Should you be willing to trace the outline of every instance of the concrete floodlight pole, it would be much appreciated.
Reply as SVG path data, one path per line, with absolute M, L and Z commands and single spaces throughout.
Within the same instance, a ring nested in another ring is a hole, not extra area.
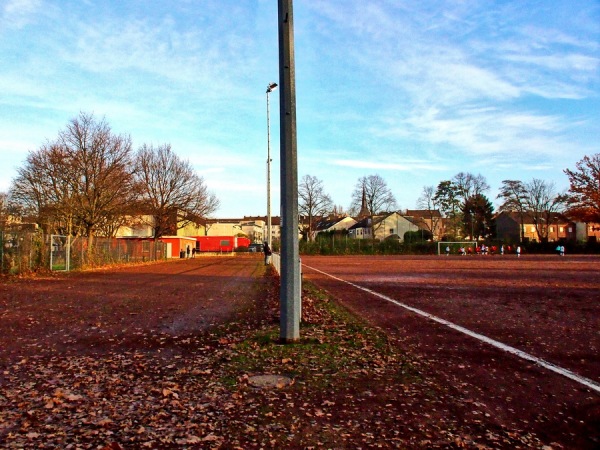
M 280 88 L 280 147 L 281 167 L 280 171 L 281 187 L 281 214 L 282 220 L 281 257 L 280 318 L 281 331 L 280 338 L 283 343 L 293 342 L 299 339 L 300 317 L 300 281 L 298 235 L 298 186 L 297 163 L 296 107 L 293 21 L 293 11 L 292 0 L 278 0 L 279 20 L 279 66 Z
M 277 83 L 272 82 L 268 84 L 266 92 L 267 118 L 267 147 L 268 151 L 267 158 L 267 243 L 272 250 L 272 230 L 271 203 L 271 163 L 270 138 L 270 117 L 269 98 L 269 94 L 277 88 Z

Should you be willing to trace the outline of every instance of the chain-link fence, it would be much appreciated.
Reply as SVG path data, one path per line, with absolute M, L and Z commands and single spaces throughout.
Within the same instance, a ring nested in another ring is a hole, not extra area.
M 153 260 L 166 259 L 166 244 L 161 241 L 157 241 L 149 239 L 133 238 L 95 238 L 91 243 L 88 238 L 82 237 L 72 238 L 70 245 L 70 270 L 86 267 L 100 266 L 118 263 L 139 262 L 143 262 Z
M 84 237 L 78 237 L 54 235 L 46 235 L 40 232 L 0 231 L 0 273 L 9 274 L 16 274 L 43 269 L 48 269 L 56 271 L 63 271 L 121 263 L 138 262 L 166 259 L 166 246 L 164 242 L 140 238 L 105 238 L 101 237 L 90 240 Z
M 44 245 L 42 233 L 15 231 L 0 231 L 0 273 L 16 274 L 34 270 L 44 264 Z

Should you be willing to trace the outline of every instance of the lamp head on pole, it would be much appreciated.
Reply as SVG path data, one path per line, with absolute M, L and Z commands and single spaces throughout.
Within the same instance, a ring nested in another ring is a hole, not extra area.
M 269 93 L 273 91 L 277 88 L 278 84 L 274 82 L 270 82 L 267 87 L 267 91 L 265 92 Z

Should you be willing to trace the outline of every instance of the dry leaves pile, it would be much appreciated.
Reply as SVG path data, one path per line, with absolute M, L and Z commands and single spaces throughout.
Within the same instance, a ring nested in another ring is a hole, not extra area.
M 5 368 L 0 376 L 0 443 L 3 448 L 123 449 L 138 448 L 514 448 L 541 447 L 536 438 L 518 430 L 491 429 L 487 426 L 485 405 L 460 400 L 421 376 L 418 362 L 407 360 L 398 343 L 390 341 L 383 333 L 368 327 L 336 306 L 321 293 L 308 286 L 303 299 L 302 341 L 292 345 L 279 345 L 278 340 L 277 301 L 272 290 L 268 294 L 270 307 L 266 314 L 249 313 L 235 321 L 196 335 L 173 336 L 146 330 L 133 340 L 113 341 L 105 353 L 99 350 L 81 355 L 41 354 L 25 358 Z M 293 378 L 290 386 L 259 390 L 249 385 L 248 378 L 258 374 L 281 374 Z M 467 424 L 455 421 L 456 409 L 472 409 L 474 420 Z

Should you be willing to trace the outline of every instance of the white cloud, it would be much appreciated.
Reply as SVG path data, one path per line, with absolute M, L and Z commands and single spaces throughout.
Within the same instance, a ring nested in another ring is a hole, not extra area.
M 503 172 L 536 170 L 542 175 L 581 158 L 582 153 L 600 150 L 594 138 L 598 114 L 594 109 L 600 75 L 598 8 L 596 0 L 578 0 L 576 9 L 570 2 L 540 2 L 535 9 L 517 1 L 485 3 L 475 1 L 315 0 L 295 4 L 299 165 L 335 188 L 340 200 L 364 171 L 382 171 L 410 196 L 415 183 L 433 184 L 456 170 L 482 167 L 502 180 Z M 232 0 L 189 2 L 90 1 L 69 3 L 13 0 L 0 5 L 0 57 L 2 61 L 0 113 L 0 155 L 5 166 L 11 145 L 36 149 L 46 137 L 52 139 L 79 110 L 105 115 L 115 132 L 131 134 L 134 144 L 167 142 L 202 175 L 232 203 L 239 196 L 246 207 L 263 208 L 266 142 L 264 89 L 268 81 L 277 81 L 276 7 L 271 1 L 243 2 Z M 273 98 L 272 122 L 273 154 L 277 154 L 277 99 Z
M 341 159 L 332 160 L 330 164 L 337 166 L 348 167 L 362 169 L 387 170 L 398 171 L 413 171 L 415 170 L 440 171 L 447 169 L 445 167 L 433 164 L 428 161 L 415 161 L 407 160 L 404 158 L 397 158 L 403 162 L 399 163 L 392 163 L 388 161 L 361 160 Z
M 2 26 L 1 28 L 22 28 L 30 23 L 34 20 L 37 13 L 41 11 L 42 4 L 42 0 L 8 0 L 3 7 L 0 22 Z
M 544 69 L 549 69 L 561 72 L 569 72 L 573 71 L 590 74 L 588 76 L 592 77 L 600 66 L 600 59 L 580 54 L 564 54 L 542 55 L 535 55 L 515 54 L 513 55 L 507 55 L 505 58 L 510 61 L 524 63 L 530 65 L 537 66 Z
M 94 24 L 72 18 L 73 28 L 60 31 L 63 35 L 53 46 L 55 51 L 66 64 L 73 64 L 90 73 L 111 76 L 122 74 L 130 79 L 136 73 L 148 82 L 148 76 L 156 76 L 179 84 L 181 88 L 210 97 L 228 96 L 240 89 L 234 79 L 240 76 L 240 71 L 231 70 L 233 60 L 245 72 L 257 64 L 249 50 L 254 43 L 250 36 L 241 35 L 235 29 L 225 30 L 219 28 L 222 24 L 184 28 L 169 15 L 161 19 L 139 16 L 94 18 Z

